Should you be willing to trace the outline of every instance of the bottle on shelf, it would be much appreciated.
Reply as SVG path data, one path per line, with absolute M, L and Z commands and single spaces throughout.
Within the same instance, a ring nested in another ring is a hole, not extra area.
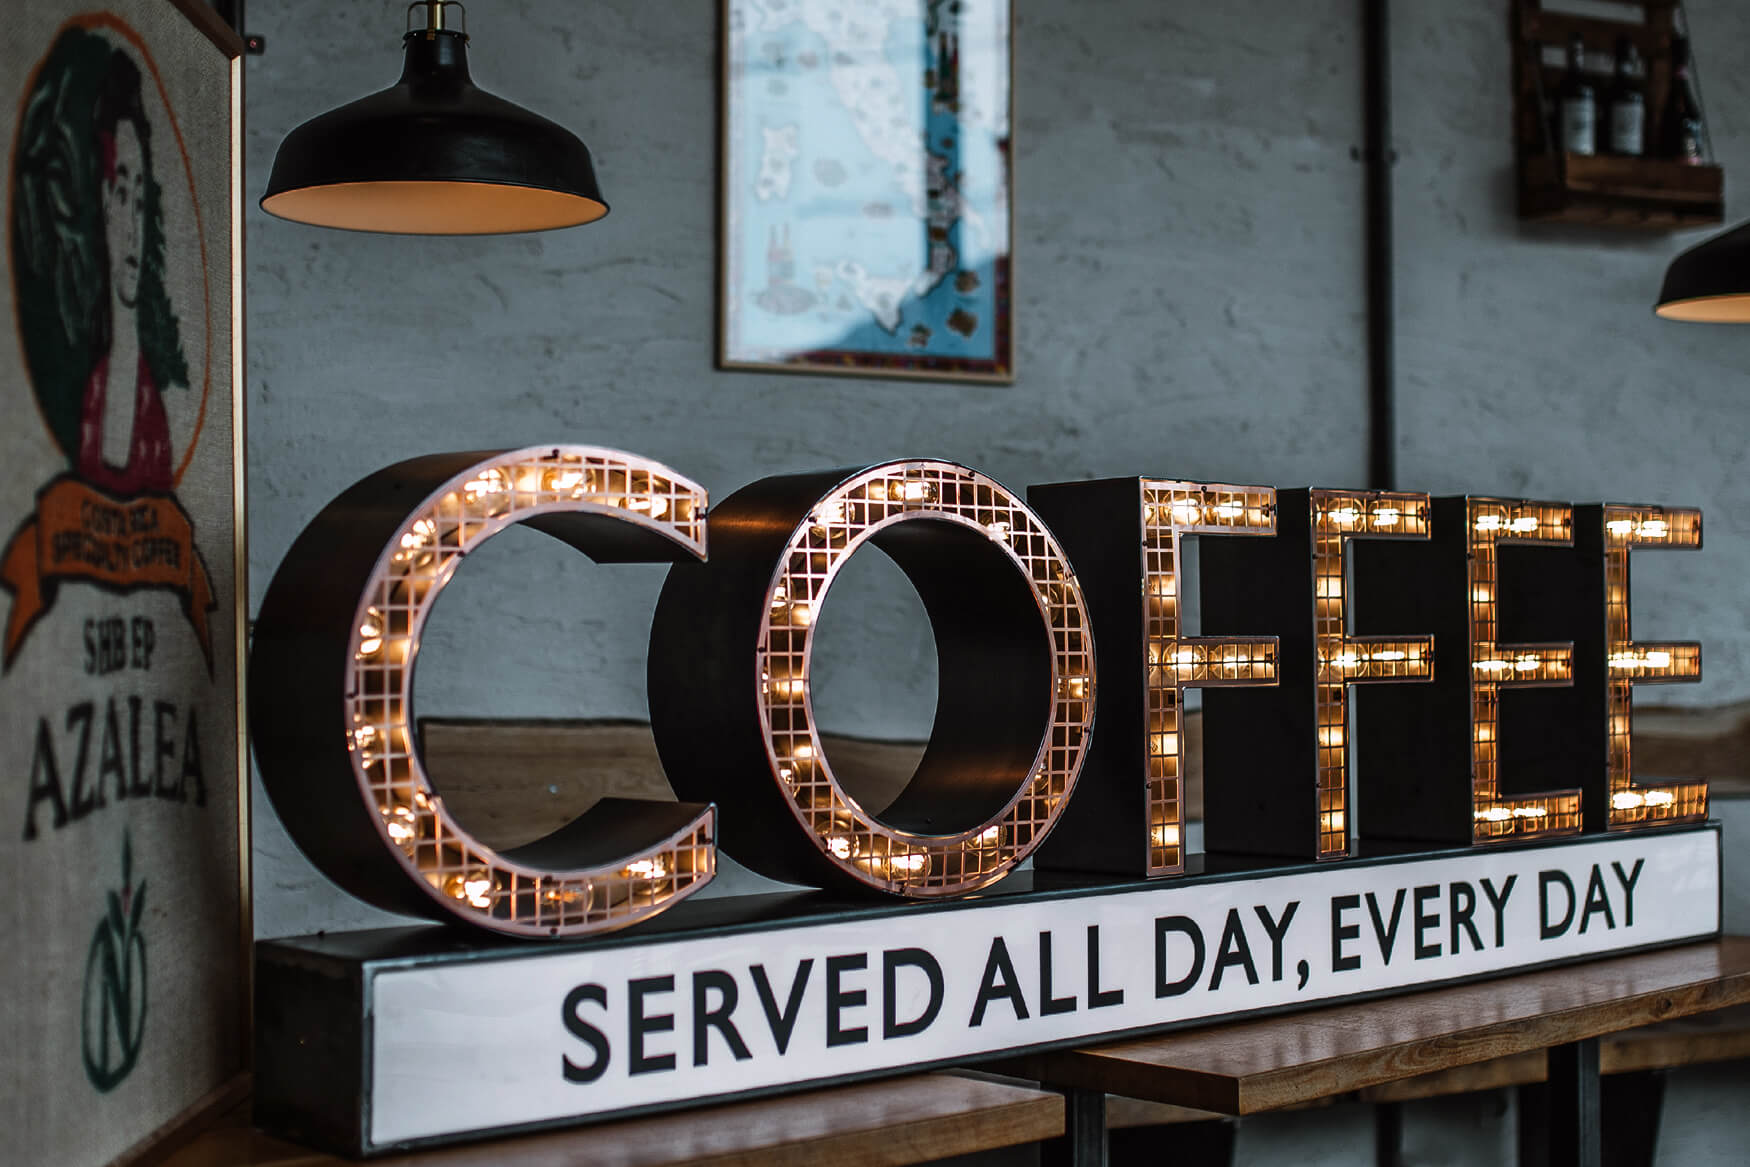
M 1690 49 L 1687 37 L 1677 36 L 1672 41 L 1672 70 L 1670 92 L 1665 107 L 1660 132 L 1659 152 L 1664 156 L 1686 164 L 1699 165 L 1705 161 L 1703 118 L 1690 76 Z
M 1558 93 L 1559 141 L 1563 150 L 1575 155 L 1592 155 L 1596 152 L 1597 106 L 1595 92 L 1586 72 L 1584 41 L 1577 35 L 1571 39 L 1568 51 L 1567 70 Z
M 1608 148 L 1610 153 L 1621 156 L 1641 156 L 1645 151 L 1645 103 L 1642 87 L 1643 68 L 1638 51 L 1633 43 L 1626 37 L 1619 41 L 1616 53 L 1614 82 L 1608 98 Z

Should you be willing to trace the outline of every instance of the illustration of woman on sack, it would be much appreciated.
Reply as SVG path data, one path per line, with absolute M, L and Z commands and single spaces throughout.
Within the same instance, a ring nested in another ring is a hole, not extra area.
M 20 328 L 38 404 L 79 479 L 122 496 L 172 490 L 176 468 L 163 392 L 173 386 L 188 387 L 188 369 L 164 277 L 165 244 L 160 188 L 153 171 L 153 128 L 144 103 L 140 68 L 127 51 L 92 31 L 73 27 L 62 34 L 45 60 L 24 109 L 14 182 L 11 238 Z

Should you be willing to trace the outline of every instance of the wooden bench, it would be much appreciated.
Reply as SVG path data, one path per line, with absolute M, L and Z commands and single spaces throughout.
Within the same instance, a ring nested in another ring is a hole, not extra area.
M 1031 1143 L 1061 1135 L 1065 1127 L 1062 1095 L 959 1073 L 933 1073 L 716 1107 L 395 1155 L 370 1161 L 397 1167 L 673 1167 L 681 1165 L 792 1167 L 893 1167 Z M 188 1144 L 147 1160 L 154 1167 L 337 1167 L 346 1161 L 267 1136 L 249 1127 L 246 1105 Z
M 1098 1149 L 1107 1123 L 1107 1094 L 1173 1106 L 1164 1112 L 1128 1103 L 1116 1109 L 1122 1123 L 1187 1122 L 1353 1100 L 1395 1104 L 1414 1098 L 1501 1085 L 1550 1084 L 1543 1137 L 1551 1163 L 1596 1163 L 1601 1134 L 1599 1070 L 1610 1047 L 1612 1073 L 1623 1074 L 1741 1054 L 1750 1049 L 1750 1017 L 1741 1009 L 1708 1023 L 1675 1024 L 1678 1020 L 1750 1003 L 1750 938 L 1729 939 L 1366 1002 L 1015 1059 L 1002 1065 L 1005 1072 L 1065 1090 L 1069 1103 L 1065 1141 L 1057 1148 L 1057 1160 L 1082 1164 L 1103 1161 Z

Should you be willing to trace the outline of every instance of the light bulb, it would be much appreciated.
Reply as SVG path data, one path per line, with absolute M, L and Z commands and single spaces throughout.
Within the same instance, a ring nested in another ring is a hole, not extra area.
M 887 491 L 891 500 L 908 502 L 925 502 L 934 498 L 935 488 L 931 483 L 918 479 L 906 479 L 891 482 Z
M 502 470 L 495 468 L 489 468 L 464 484 L 462 490 L 471 502 L 486 495 L 504 492 L 507 486 L 506 478 Z
M 551 471 L 547 475 L 545 485 L 550 492 L 570 493 L 584 483 L 585 477 L 582 471 L 572 468 L 564 468 Z
M 381 615 L 375 607 L 367 608 L 367 617 L 359 626 L 360 641 L 357 655 L 362 658 L 374 655 L 380 651 L 383 645 Z
M 403 534 L 399 543 L 404 549 L 413 550 L 422 547 L 434 537 L 437 529 L 434 521 L 429 518 L 420 518 L 413 523 L 408 531 Z

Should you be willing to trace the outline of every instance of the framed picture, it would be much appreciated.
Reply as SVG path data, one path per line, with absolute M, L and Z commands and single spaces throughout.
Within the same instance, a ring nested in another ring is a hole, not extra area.
M 0 938 L 0 1027 L 7 1035 L 1 1108 L 8 1161 L 78 1166 L 130 1159 L 171 1131 L 241 1097 L 246 1084 L 249 983 L 248 808 L 240 731 L 244 601 L 240 41 L 202 0 L 28 0 L 9 8 L 0 58 L 0 159 L 5 159 L 6 273 L 0 291 L 0 610 L 0 771 L 9 777 L 0 807 Z
M 725 367 L 1008 382 L 1013 379 L 1011 20 L 1009 0 L 722 0 L 719 365 Z

